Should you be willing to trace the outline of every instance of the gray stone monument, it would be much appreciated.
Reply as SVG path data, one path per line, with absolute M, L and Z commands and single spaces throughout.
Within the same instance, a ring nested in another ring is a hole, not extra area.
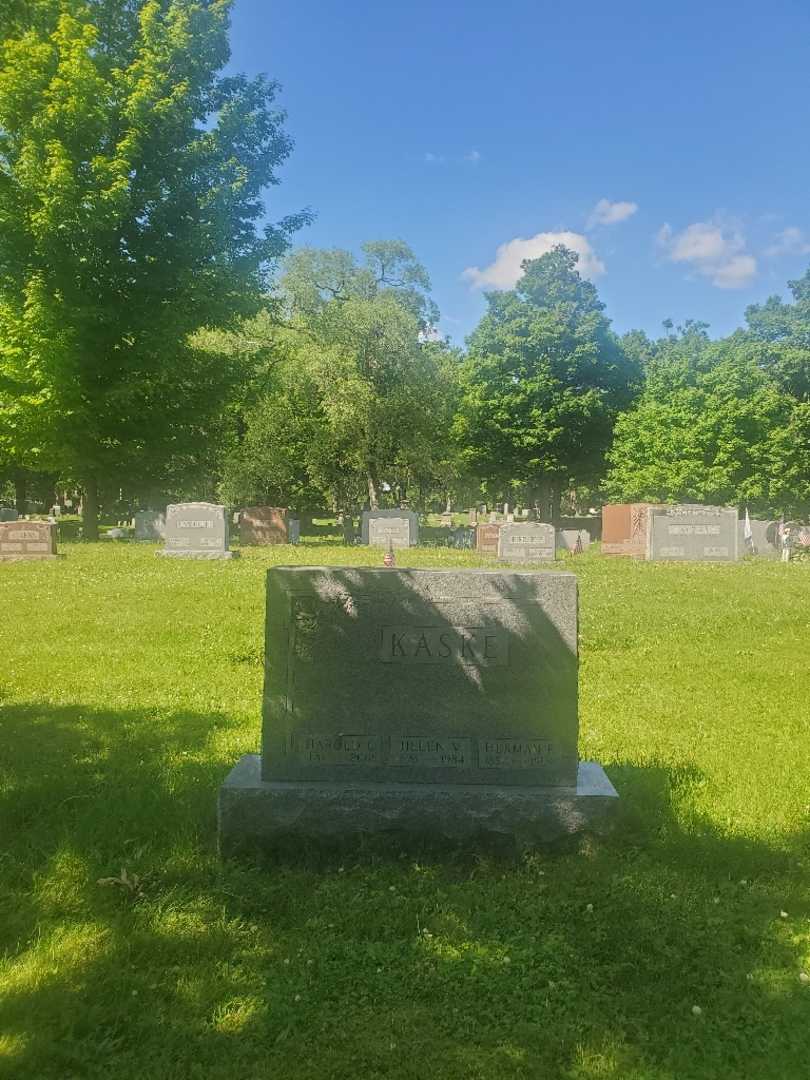
M 747 555 L 753 555 L 766 558 L 778 559 L 780 555 L 778 541 L 778 521 L 772 520 L 751 518 L 750 522 L 752 535 L 750 545 L 746 542 L 744 533 L 745 527 L 744 519 L 738 522 L 738 550 L 740 557 Z
M 556 535 L 554 527 L 550 524 L 527 522 L 509 523 L 501 526 L 498 539 L 498 558 L 513 561 L 535 561 L 554 560 L 556 556 Z
M 18 519 L 18 514 L 16 509 L 6 508 L 0 508 L 0 522 L 16 522 Z
M 134 539 L 140 541 L 156 541 L 165 539 L 166 531 L 166 521 L 164 513 L 148 510 L 136 512 L 134 516 Z
M 0 560 L 49 560 L 57 557 L 56 538 L 56 524 L 47 522 L 19 520 L 14 522 L 5 522 L 0 525 Z
M 414 511 L 400 510 L 363 511 L 361 525 L 361 542 L 368 545 L 397 548 L 404 548 L 418 545 L 419 535 L 418 516 Z
M 156 553 L 161 556 L 179 558 L 202 559 L 229 559 L 237 557 L 238 553 L 229 550 L 229 513 L 224 506 L 202 502 L 170 504 L 166 509 L 165 540 L 166 547 Z
M 618 797 L 600 765 L 577 760 L 577 582 L 572 574 L 545 573 L 278 567 L 267 575 L 266 654 L 262 754 L 244 756 L 226 779 L 219 796 L 219 846 L 225 855 L 258 845 L 319 838 L 335 845 L 373 835 L 396 838 L 397 844 L 430 838 L 442 844 L 495 842 L 521 849 L 588 827 L 606 827 Z
M 654 561 L 683 560 L 694 561 L 734 561 L 738 558 L 739 544 L 737 509 L 693 504 L 650 506 L 648 512 L 647 559 Z
M 571 552 L 576 551 L 577 541 L 579 539 L 582 551 L 588 550 L 591 543 L 591 536 L 587 529 L 559 529 L 557 532 L 557 544 L 558 548 Z

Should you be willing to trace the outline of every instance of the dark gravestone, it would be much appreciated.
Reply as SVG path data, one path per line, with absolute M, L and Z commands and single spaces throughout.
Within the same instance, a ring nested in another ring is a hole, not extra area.
M 498 550 L 498 538 L 501 526 L 497 524 L 488 523 L 490 524 L 479 524 L 476 529 L 476 549 L 479 553 L 493 556 L 497 556 Z
M 653 561 L 682 560 L 695 561 L 735 561 L 738 557 L 738 521 L 736 509 L 688 504 L 653 506 L 649 510 L 648 544 L 647 557 Z
M 471 528 L 459 527 L 451 531 L 448 542 L 449 546 L 464 549 L 472 549 L 475 544 L 475 530 Z
M 386 510 L 384 511 L 364 511 L 362 515 L 361 538 L 363 544 L 386 547 L 403 548 L 418 545 L 418 517 L 415 512 L 404 510 Z
M 134 516 L 134 536 L 137 541 L 155 541 L 165 539 L 166 522 L 164 513 L 152 511 L 137 511 Z
M 156 553 L 166 557 L 212 560 L 235 558 L 238 553 L 229 550 L 229 513 L 224 506 L 202 502 L 170 504 L 166 511 L 166 523 L 165 548 Z
M 243 509 L 239 515 L 240 542 L 244 545 L 266 546 L 299 542 L 300 521 L 285 508 L 256 506 Z
M 650 507 L 657 504 L 644 503 L 608 504 L 602 507 L 601 554 L 630 556 L 640 558 L 647 558 L 648 514 Z
M 339 841 L 376 833 L 406 838 L 430 836 L 442 842 L 506 838 L 519 847 L 554 838 L 589 824 L 598 825 L 617 799 L 600 766 L 577 761 L 577 584 L 572 574 L 472 571 L 430 571 L 284 567 L 269 570 L 267 582 L 266 658 L 262 754 L 243 757 L 220 790 L 220 849 L 227 854 L 256 842 L 313 837 Z
M 57 556 L 56 543 L 56 526 L 48 521 L 20 521 L 0 523 L 0 560 L 33 560 L 52 559 Z
M 0 508 L 0 523 L 15 522 L 18 520 L 18 514 L 16 509 L 4 508 Z
M 554 527 L 550 524 L 526 522 L 520 523 L 508 523 L 501 527 L 499 535 L 498 558 L 511 561 L 535 561 L 554 560 L 556 556 L 556 536 Z

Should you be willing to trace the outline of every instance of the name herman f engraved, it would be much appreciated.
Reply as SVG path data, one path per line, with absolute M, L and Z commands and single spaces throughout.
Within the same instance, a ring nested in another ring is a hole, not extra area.
M 427 626 L 381 626 L 379 659 L 387 663 L 416 663 L 437 664 L 445 661 L 482 666 L 508 666 L 508 636 L 497 627 Z

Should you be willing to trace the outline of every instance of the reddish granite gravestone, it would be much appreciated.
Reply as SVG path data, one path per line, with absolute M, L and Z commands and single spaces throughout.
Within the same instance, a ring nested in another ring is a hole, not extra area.
M 602 554 L 632 556 L 642 558 L 647 557 L 647 547 L 649 508 L 657 504 L 643 503 L 632 504 L 610 504 L 602 507 L 602 541 L 601 550 Z
M 256 506 L 243 509 L 239 517 L 240 540 L 243 545 L 272 545 L 294 543 L 298 541 L 298 520 L 291 517 L 288 510 L 284 508 Z
M 497 556 L 498 552 L 498 540 L 501 526 L 497 524 L 479 524 L 476 529 L 476 549 L 479 553 Z
M 17 521 L 13 522 L 0 523 L 0 559 L 6 560 L 17 559 L 31 560 L 36 559 L 49 559 L 57 557 L 56 544 L 56 526 L 51 523 L 39 521 Z

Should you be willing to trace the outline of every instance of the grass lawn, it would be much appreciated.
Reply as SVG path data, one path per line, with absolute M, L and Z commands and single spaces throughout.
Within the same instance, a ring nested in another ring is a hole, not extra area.
M 586 556 L 564 562 L 579 575 L 581 623 L 581 755 L 602 761 L 623 799 L 617 836 L 522 862 L 385 860 L 363 855 L 329 863 L 304 854 L 295 862 L 220 864 L 215 851 L 216 788 L 241 753 L 259 749 L 264 570 L 274 562 L 380 563 L 381 552 L 335 546 L 325 539 L 293 549 L 250 549 L 232 564 L 157 560 L 154 545 L 64 543 L 59 562 L 0 564 L 0 1073 L 14 1080 L 186 1080 L 437 1078 L 546 1078 L 807 1080 L 810 1069 L 810 564 L 660 565 Z M 471 553 L 428 547 L 397 553 L 398 565 L 489 565 Z

